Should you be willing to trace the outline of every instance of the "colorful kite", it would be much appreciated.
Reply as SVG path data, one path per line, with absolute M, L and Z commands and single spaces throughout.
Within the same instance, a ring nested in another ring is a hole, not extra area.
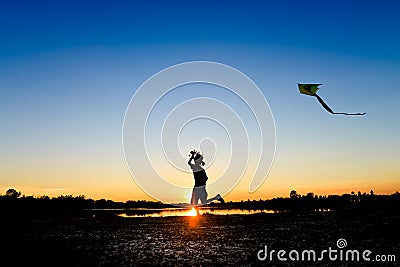
M 315 93 L 319 90 L 319 86 L 322 84 L 298 84 L 298 87 L 301 93 L 306 95 L 315 96 L 323 107 L 329 112 L 332 114 L 352 115 L 364 115 L 367 113 L 343 113 L 333 112 L 331 108 Z

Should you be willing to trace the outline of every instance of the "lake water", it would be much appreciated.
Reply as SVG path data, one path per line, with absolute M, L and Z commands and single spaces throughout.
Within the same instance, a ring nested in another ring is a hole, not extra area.
M 196 209 L 190 208 L 172 208 L 168 209 L 138 209 L 120 210 L 117 214 L 122 217 L 159 217 L 182 216 L 196 216 L 197 214 L 201 215 L 205 214 L 220 215 L 246 215 L 262 213 L 273 213 L 276 211 L 270 210 L 253 210 L 231 209 L 205 208 L 199 208 L 196 214 Z

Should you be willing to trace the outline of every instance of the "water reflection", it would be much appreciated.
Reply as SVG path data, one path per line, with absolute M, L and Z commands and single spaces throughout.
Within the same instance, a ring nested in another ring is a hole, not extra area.
M 168 209 L 137 209 L 123 210 L 123 212 L 118 212 L 118 215 L 122 217 L 159 217 L 182 216 L 196 216 L 196 210 L 188 208 L 172 208 Z M 231 209 L 207 208 L 203 208 L 199 207 L 197 212 L 199 216 L 200 215 L 210 214 L 215 215 L 246 215 L 262 213 L 274 213 L 274 210 L 253 210 Z

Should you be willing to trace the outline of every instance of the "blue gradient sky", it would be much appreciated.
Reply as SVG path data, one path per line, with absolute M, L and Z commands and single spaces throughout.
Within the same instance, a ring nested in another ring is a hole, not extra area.
M 303 194 L 312 191 L 318 194 L 340 193 L 373 189 L 378 193 L 390 193 L 400 189 L 400 141 L 399 110 L 400 58 L 399 3 L 395 1 L 268 1 L 170 1 L 67 1 L 60 3 L 53 1 L 3 1 L 0 5 L 0 168 L 0 192 L 12 187 L 33 195 L 83 194 L 96 198 L 109 198 L 120 200 L 149 198 L 133 182 L 125 166 L 121 145 L 121 130 L 125 110 L 136 88 L 150 76 L 168 66 L 192 60 L 208 60 L 228 64 L 242 71 L 255 81 L 262 90 L 273 112 L 277 129 L 277 145 L 276 158 L 269 177 L 259 191 L 250 195 L 245 184 L 232 191 L 228 197 L 234 200 L 252 198 L 256 199 L 288 194 L 292 188 Z M 335 111 L 354 112 L 368 112 L 365 117 L 333 116 L 325 112 L 316 100 L 299 94 L 296 86 L 297 82 L 319 82 L 323 84 L 319 94 Z

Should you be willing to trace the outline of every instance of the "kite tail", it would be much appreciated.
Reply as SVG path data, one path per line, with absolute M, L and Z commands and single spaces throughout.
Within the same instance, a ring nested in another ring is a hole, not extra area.
M 332 113 L 335 114 L 350 115 L 364 115 L 367 113 L 363 112 L 365 113 L 335 113 L 336 112 Z
M 333 112 L 331 108 L 316 94 L 314 96 L 317 98 L 320 103 L 326 110 L 332 114 L 350 115 L 364 115 L 367 113 L 349 113 L 337 112 Z
M 335 114 L 329 106 L 316 94 L 313 96 L 315 96 L 323 107 L 329 112 L 333 114 Z

